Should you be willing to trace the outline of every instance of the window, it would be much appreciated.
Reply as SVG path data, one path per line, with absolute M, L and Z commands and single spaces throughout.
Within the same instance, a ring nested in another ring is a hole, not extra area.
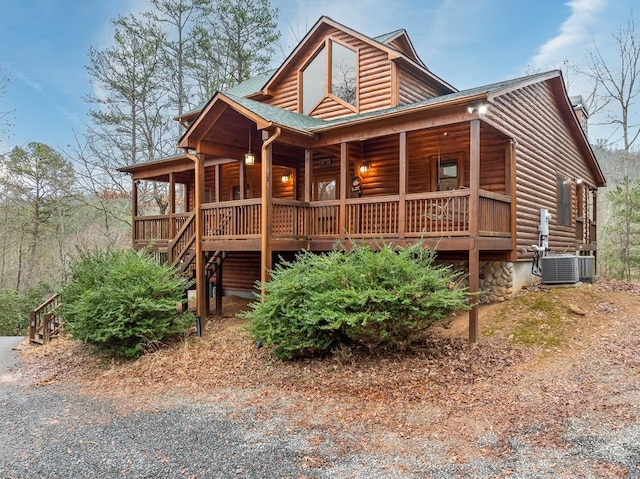
M 440 161 L 437 170 L 437 191 L 447 191 L 456 189 L 458 186 L 458 164 L 456 159 L 452 160 Z
M 319 179 L 317 182 L 316 201 L 332 200 L 336 199 L 337 182 L 336 179 Z
M 557 224 L 560 226 L 571 226 L 571 187 L 570 180 L 562 176 L 557 176 Z
M 331 93 L 337 97 L 353 106 L 356 106 L 356 53 L 353 51 L 335 42 L 331 42 L 332 54 L 331 81 Z
M 357 102 L 357 56 L 356 52 L 334 41 L 329 41 L 321 47 L 313 58 L 303 69 L 301 73 L 301 109 L 303 113 L 310 114 L 322 99 L 328 95 L 355 107 Z
M 326 63 L 326 54 L 324 46 L 310 62 L 303 71 L 302 76 L 302 96 L 303 112 L 307 114 L 310 113 L 320 100 L 325 97 L 326 83 L 326 77 L 325 73 Z

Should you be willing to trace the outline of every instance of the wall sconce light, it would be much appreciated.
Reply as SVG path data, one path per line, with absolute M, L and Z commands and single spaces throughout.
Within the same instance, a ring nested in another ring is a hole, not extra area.
M 469 114 L 472 114 L 474 111 L 481 115 L 485 114 L 488 110 L 488 106 L 485 104 L 480 104 L 473 106 L 469 106 L 467 109 Z
M 371 163 L 368 161 L 364 161 L 359 168 L 359 172 L 363 174 L 368 172 L 371 168 Z
M 288 183 L 291 179 L 291 174 L 287 173 L 286 173 L 282 175 L 281 179 L 282 183 Z
M 577 185 L 579 185 L 583 183 L 583 179 L 581 178 L 576 178 L 575 181 Z
M 251 148 L 251 127 L 249 130 L 249 139 L 248 152 L 244 154 L 244 159 L 245 165 L 254 165 L 256 156 L 252 153 Z

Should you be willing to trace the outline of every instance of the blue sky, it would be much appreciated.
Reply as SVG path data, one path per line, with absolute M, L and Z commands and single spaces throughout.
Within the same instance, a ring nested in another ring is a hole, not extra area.
M 577 65 L 584 62 L 586 48 L 596 42 L 604 54 L 615 58 L 615 50 L 610 48 L 610 36 L 625 22 L 636 0 L 396 0 L 392 2 L 379 0 L 270 0 L 280 9 L 281 49 L 274 60 L 276 65 L 322 14 L 368 35 L 375 36 L 401 28 L 406 28 L 419 55 L 432 71 L 459 89 L 468 88 L 520 76 L 533 69 L 547 70 L 559 67 L 565 59 Z M 62 150 L 74 143 L 74 134 L 81 135 L 87 118 L 87 106 L 82 96 L 93 92 L 85 68 L 89 48 L 108 46 L 112 33 L 109 20 L 114 17 L 144 10 L 147 0 L 0 0 L 0 76 L 9 78 L 5 93 L 0 99 L 0 112 L 12 110 L 10 136 L 0 137 L 0 154 L 15 145 L 23 145 L 30 141 L 40 141 Z M 586 87 L 579 78 L 569 76 L 570 94 L 584 94 Z

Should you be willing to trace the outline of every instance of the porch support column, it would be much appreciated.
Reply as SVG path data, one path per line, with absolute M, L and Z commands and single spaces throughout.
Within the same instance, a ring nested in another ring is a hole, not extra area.
M 404 240 L 406 229 L 406 203 L 407 181 L 407 163 L 408 159 L 407 154 L 407 133 L 402 131 L 399 135 L 399 194 L 398 217 L 398 234 L 400 240 Z
M 247 198 L 245 198 L 246 190 L 246 185 L 245 187 L 246 179 L 245 180 L 246 172 L 246 166 L 244 161 L 240 161 L 239 170 L 239 190 L 240 200 L 243 200 Z
M 217 262 L 216 274 L 215 301 L 216 315 L 221 317 L 223 310 L 222 312 L 223 286 L 223 257 L 219 256 L 216 262 Z
M 471 295 L 469 299 L 471 308 L 469 312 L 469 342 L 473 343 L 477 341 L 478 333 L 478 316 L 477 295 L 479 288 L 479 256 L 478 243 L 479 221 L 479 192 L 480 170 L 480 120 L 476 119 L 470 121 L 470 185 L 469 208 L 469 233 L 470 237 L 469 254 L 469 292 Z
M 272 195 L 272 143 L 281 135 L 281 129 L 278 127 L 273 135 L 264 142 L 261 151 L 261 255 L 261 282 L 264 284 L 270 279 L 270 272 L 272 268 L 272 247 L 271 242 L 273 206 Z M 261 289 L 262 296 L 265 295 L 264 285 Z
M 347 181 L 349 157 L 349 144 L 343 141 L 341 144 L 340 171 L 340 194 L 339 217 L 339 238 L 343 241 L 346 237 L 346 205 L 347 185 Z
M 204 171 L 204 162 L 198 153 L 195 168 L 195 209 L 196 213 L 195 218 L 195 234 L 196 232 L 195 245 L 196 279 L 196 294 L 197 298 L 196 313 L 201 319 L 202 331 L 206 330 L 206 324 L 208 319 L 209 307 L 209 295 L 203 250 L 202 245 L 203 226 L 201 206 L 204 201 L 204 182 L 205 178 Z
M 175 179 L 175 175 L 172 171 L 169 175 L 169 238 L 170 240 L 174 238 L 176 233 L 175 229 L 174 216 L 176 210 L 175 206 L 176 204 Z
M 201 206 L 204 200 L 204 162 L 200 155 L 189 155 L 194 162 L 195 176 L 195 193 L 194 198 L 195 202 L 194 206 L 195 216 L 195 255 L 196 277 L 196 315 L 201 319 L 201 331 L 205 331 L 208 318 L 209 308 L 209 296 L 204 257 L 202 247 L 203 223 L 202 219 Z
M 306 149 L 305 152 L 304 178 L 304 202 L 311 202 L 311 195 L 312 187 L 311 183 L 312 179 L 312 152 L 310 149 Z
M 312 196 L 312 180 L 313 156 L 312 149 L 305 149 L 304 178 L 304 186 L 303 184 L 304 195 L 303 200 L 307 205 L 311 202 Z M 301 235 L 308 239 L 313 230 L 311 222 L 312 220 L 312 216 L 310 212 L 310 208 L 304 208 L 304 230 Z
M 221 201 L 220 199 L 221 179 L 221 165 L 217 163 L 214 167 L 215 171 L 215 202 L 217 203 Z
M 516 142 L 512 138 L 506 147 L 505 152 L 506 159 L 505 170 L 507 174 L 505 185 L 506 185 L 506 194 L 511 198 L 510 219 L 510 230 L 512 241 L 512 249 L 509 255 L 509 261 L 517 261 L 517 245 L 516 222 L 516 213 L 517 207 L 516 196 Z
M 133 230 L 132 241 L 132 245 L 134 248 L 137 240 L 136 217 L 138 216 L 138 185 L 140 180 L 134 179 L 132 183 L 132 220 Z

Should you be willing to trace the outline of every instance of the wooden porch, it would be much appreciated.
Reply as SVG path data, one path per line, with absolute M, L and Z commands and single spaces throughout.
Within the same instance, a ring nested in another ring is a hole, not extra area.
M 297 251 L 304 248 L 313 251 L 325 251 L 331 249 L 337 240 L 369 241 L 373 242 L 381 240 L 405 243 L 420 239 L 439 250 L 468 250 L 470 237 L 470 189 L 461 189 L 443 192 L 430 192 L 400 195 L 311 202 L 274 198 L 269 203 L 272 210 L 269 232 L 271 249 L 278 251 Z M 262 198 L 251 199 L 202 204 L 200 208 L 203 251 L 260 251 L 263 233 Z M 512 244 L 511 197 L 479 189 L 477 238 L 479 250 L 512 250 Z M 173 214 L 134 217 L 133 241 L 136 248 L 151 246 L 154 250 L 169 253 L 185 237 L 195 237 L 194 222 L 194 212 Z M 177 251 L 169 256 L 174 260 Z M 184 235 L 185 230 L 192 233 Z

